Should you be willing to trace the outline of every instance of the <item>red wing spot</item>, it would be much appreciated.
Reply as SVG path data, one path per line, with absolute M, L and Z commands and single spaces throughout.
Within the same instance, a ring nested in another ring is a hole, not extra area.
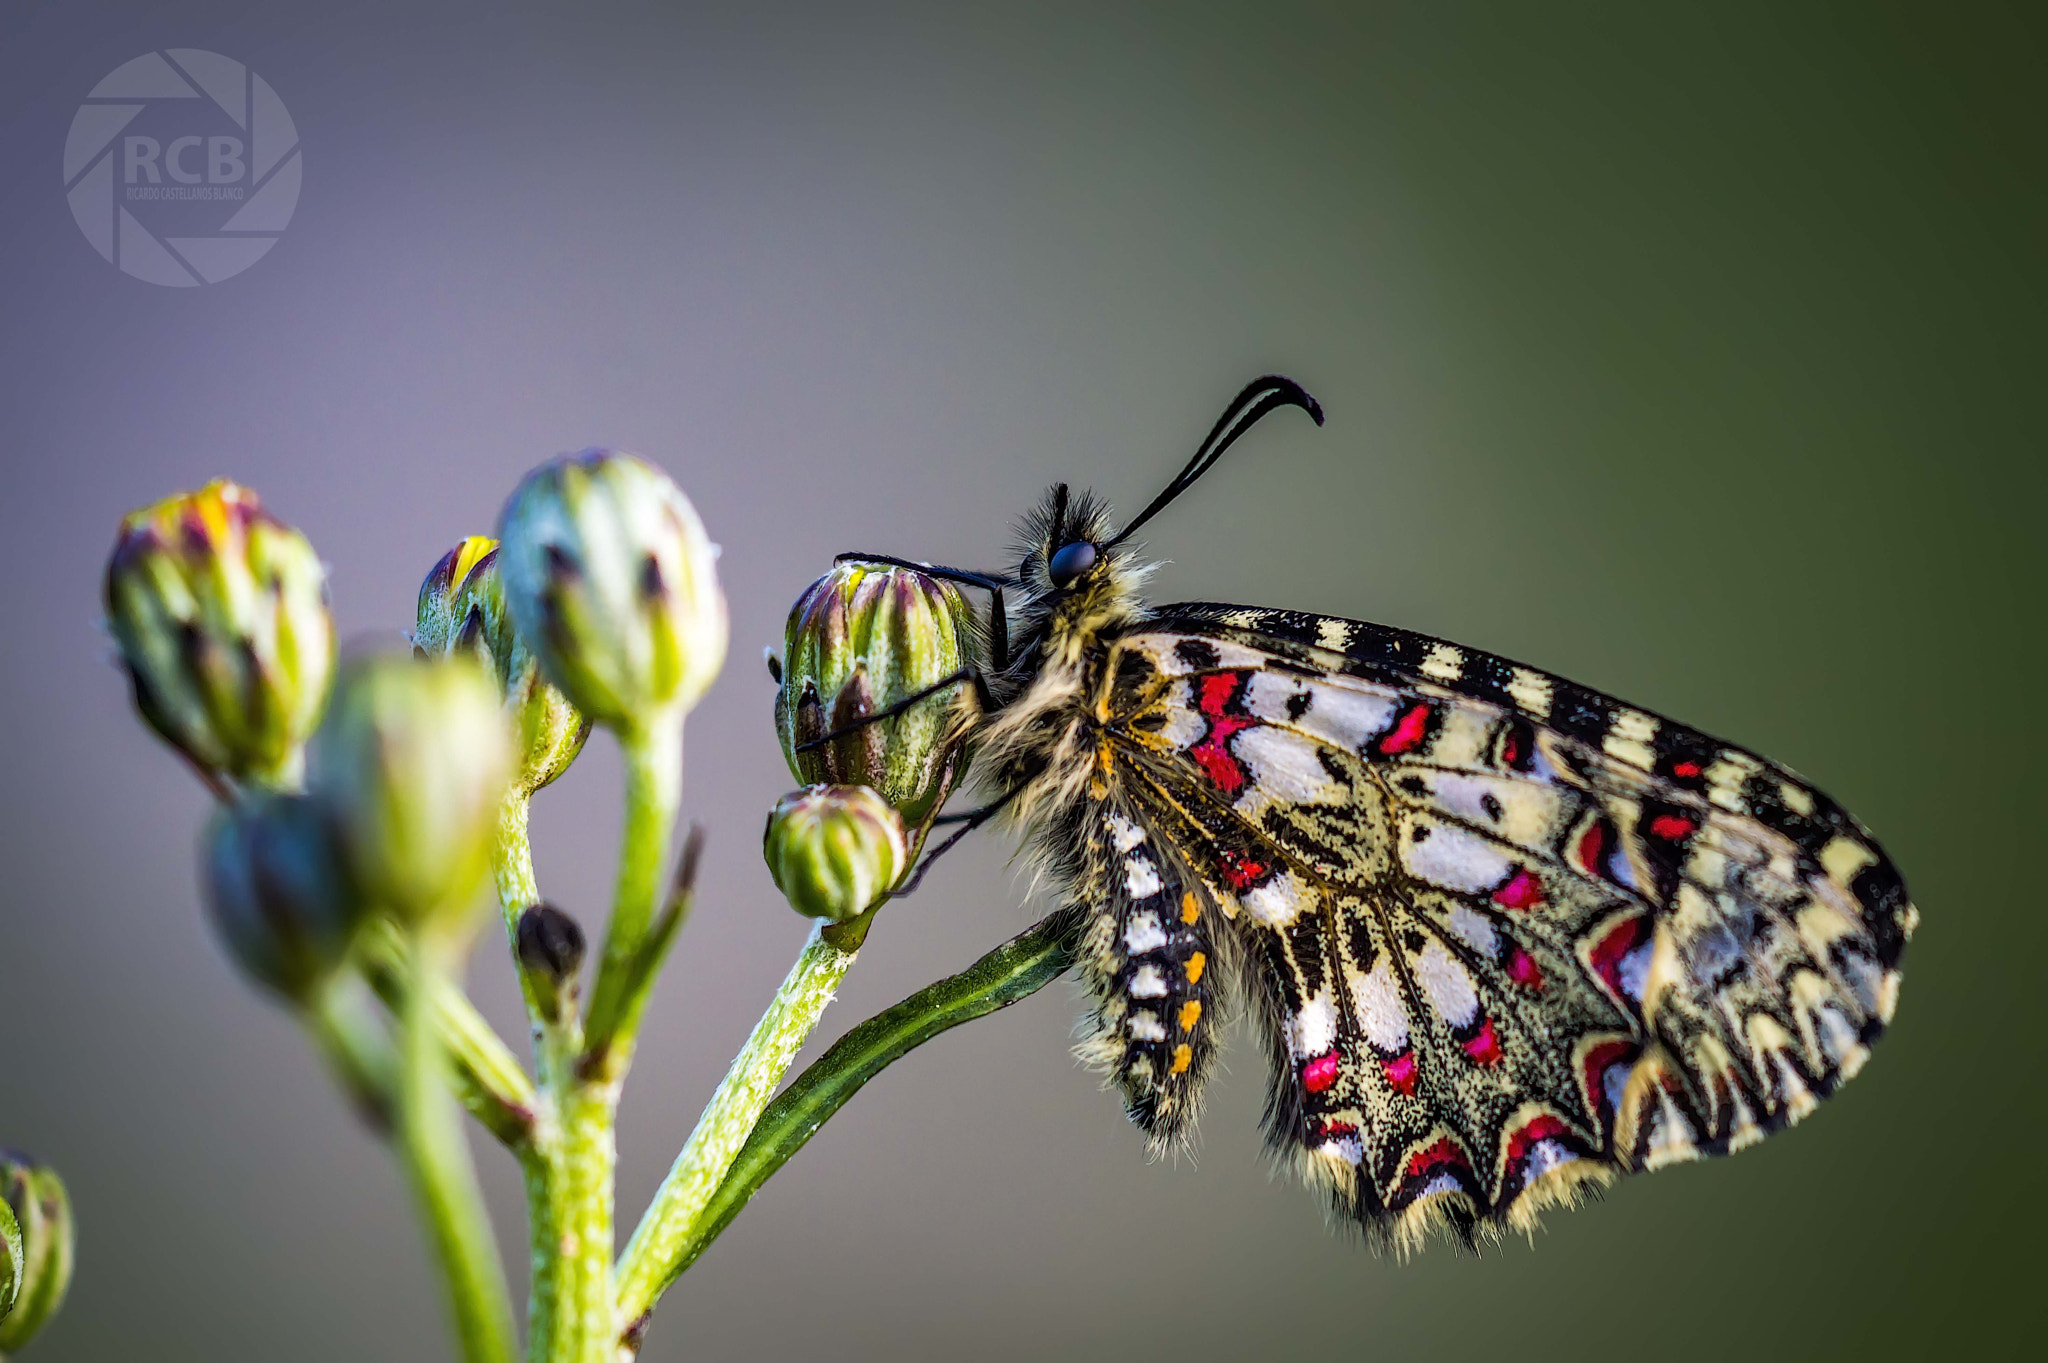
M 1428 702 L 1417 702 L 1402 714 L 1393 727 L 1379 742 L 1378 751 L 1384 755 L 1393 755 L 1409 751 L 1419 746 L 1425 737 L 1432 709 Z
M 1324 1123 L 1313 1131 L 1312 1140 L 1319 1142 L 1357 1136 L 1359 1129 L 1357 1125 L 1346 1122 L 1332 1120 Z
M 1417 1080 L 1417 1065 L 1414 1053 L 1411 1048 L 1394 1059 L 1382 1062 L 1382 1068 L 1390 1084 L 1402 1094 L 1413 1096 Z
M 1224 720 L 1204 740 L 1190 751 L 1190 755 L 1200 764 L 1212 783 L 1225 795 L 1234 797 L 1249 783 L 1249 776 L 1242 764 L 1222 747 L 1220 731 Z
M 1517 947 L 1509 965 L 1509 974 L 1513 980 L 1534 992 L 1542 992 L 1545 987 L 1545 978 L 1539 966 L 1525 950 Z
M 1233 891 L 1243 891 L 1262 881 L 1270 872 L 1270 866 L 1233 848 L 1223 848 L 1217 854 L 1225 880 Z
M 1302 1077 L 1304 1087 L 1311 1093 L 1324 1092 L 1333 1086 L 1339 1074 L 1339 1060 L 1336 1052 L 1332 1051 L 1309 1061 L 1303 1066 Z
M 1198 709 L 1205 716 L 1213 720 L 1223 717 L 1227 706 L 1246 676 L 1243 672 L 1232 671 L 1208 674 L 1198 678 Z
M 1476 1063 L 1490 1067 L 1500 1062 L 1503 1054 L 1497 1038 L 1491 1016 L 1483 1018 L 1479 1032 L 1464 1044 L 1464 1048 Z
M 1511 1134 L 1508 1141 L 1508 1164 L 1510 1168 L 1519 1166 L 1538 1142 L 1566 1134 L 1567 1128 L 1561 1119 L 1552 1114 L 1545 1114 L 1535 1118 Z
M 1643 921 L 1640 917 L 1631 917 L 1614 929 L 1594 947 L 1592 954 L 1592 966 L 1616 994 L 1624 993 L 1619 976 L 1621 961 L 1637 944 Z
M 1684 839 L 1694 832 L 1697 826 L 1693 820 L 1681 815 L 1667 813 L 1655 816 L 1650 823 L 1650 831 L 1653 836 L 1668 842 L 1676 842 Z
M 1585 1082 L 1597 1108 L 1606 1106 L 1604 1078 L 1609 1069 L 1618 1064 L 1632 1063 L 1638 1053 L 1635 1043 L 1617 1040 L 1600 1044 L 1590 1050 L 1585 1061 Z
M 1406 1173 L 1409 1178 L 1418 1178 L 1438 1168 L 1469 1168 L 1469 1163 L 1463 1152 L 1447 1137 L 1442 1137 L 1435 1143 L 1411 1156 Z
M 1544 902 L 1544 893 L 1541 883 L 1533 873 L 1525 868 L 1517 870 L 1493 895 L 1494 901 L 1503 907 L 1513 910 L 1525 910 Z
M 1519 768 L 1522 757 L 1522 739 L 1520 733 L 1511 731 L 1506 737 L 1502 746 L 1501 757 L 1503 764 L 1511 768 Z
M 1249 674 L 1241 670 L 1203 675 L 1197 681 L 1197 708 L 1210 722 L 1202 738 L 1187 751 L 1201 765 L 1213 784 L 1226 795 L 1234 797 L 1249 784 L 1249 773 L 1228 749 L 1227 742 L 1235 734 L 1257 722 L 1247 716 L 1226 713 L 1227 708 L 1239 693 Z
M 1694 779 L 1702 775 L 1703 769 L 1699 763 L 1691 760 L 1684 760 L 1673 763 L 1671 770 L 1673 775 L 1681 779 Z
M 1576 851 L 1577 860 L 1587 872 L 1597 875 L 1604 875 L 1603 867 L 1607 851 L 1607 827 L 1604 821 L 1597 820 L 1581 835 Z

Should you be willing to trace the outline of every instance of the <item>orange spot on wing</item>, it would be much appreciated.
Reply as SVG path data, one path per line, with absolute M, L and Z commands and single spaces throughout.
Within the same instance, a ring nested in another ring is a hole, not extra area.
M 1190 985 L 1198 984 L 1206 968 L 1206 954 L 1198 951 L 1192 954 L 1185 965 L 1186 978 Z
M 1185 1072 L 1190 1068 L 1192 1061 L 1192 1051 L 1189 1045 L 1183 1043 L 1175 1048 L 1172 1054 L 1171 1069 L 1171 1074 L 1180 1074 Z
M 1191 1031 L 1202 1014 L 1202 1003 L 1197 1000 L 1190 1000 L 1183 1004 L 1178 1017 L 1180 1031 Z
M 1199 905 L 1195 896 L 1191 891 L 1184 894 L 1181 906 L 1181 920 L 1188 925 L 1196 922 L 1199 916 Z

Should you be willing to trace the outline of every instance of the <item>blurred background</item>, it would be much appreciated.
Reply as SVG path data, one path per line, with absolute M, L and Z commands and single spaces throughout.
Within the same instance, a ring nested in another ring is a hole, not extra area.
M 1147 1165 L 1138 1136 L 1067 1053 L 1075 1001 L 1064 984 L 923 1049 L 876 1081 L 779 1176 L 663 1304 L 644 1356 L 1521 1359 L 1985 1357 L 2031 1337 L 2043 1211 L 2042 574 L 2043 22 L 2023 6 L 813 6 L 133 3 L 17 0 L 0 19 L 0 640 L 6 778 L 0 785 L 0 1139 L 54 1161 L 72 1186 L 83 1234 L 72 1304 L 29 1355 L 38 1362 L 444 1359 L 447 1338 L 404 1186 L 319 1073 L 295 1027 L 235 977 L 200 918 L 191 863 L 204 792 L 134 720 L 97 623 L 99 566 L 123 511 L 220 473 L 248 482 L 322 550 L 346 637 L 395 639 L 424 571 L 541 457 L 597 442 L 644 450 L 678 477 L 723 545 L 733 662 L 692 724 L 687 809 L 711 828 L 707 891 L 654 1007 L 622 1115 L 621 1217 L 628 1228 L 805 935 L 759 864 L 761 812 L 786 787 L 759 657 L 799 589 L 847 547 L 993 565 L 1015 515 L 1051 480 L 1091 484 L 1131 513 L 1172 472 L 1240 382 L 1278 368 L 1324 400 L 1327 429 L 1281 415 L 1149 530 L 1163 595 L 1315 609 L 1412 627 L 1539 664 L 1775 755 L 1831 791 L 1885 840 L 1924 909 L 1895 1028 L 1863 1075 L 1805 1124 L 1737 1157 L 1640 1178 L 1477 1261 L 1438 1247 L 1403 1265 L 1325 1232 L 1318 1205 L 1260 1158 L 1261 1058 L 1240 1039 L 1191 1163 Z M 296 217 L 267 258 L 219 285 L 173 290 L 130 279 L 96 255 L 66 211 L 59 161 L 77 103 L 115 65 L 165 46 L 217 50 L 264 76 L 297 120 L 306 171 Z M 1037 914 L 1001 843 L 982 839 L 886 916 L 820 1032 L 821 1042 L 1019 930 Z M 620 805 L 615 750 L 602 738 L 535 808 L 543 886 L 590 921 L 604 905 Z M 524 1239 L 513 1167 L 479 1150 L 513 1264 Z M 517 995 L 488 936 L 472 985 L 515 1037 Z

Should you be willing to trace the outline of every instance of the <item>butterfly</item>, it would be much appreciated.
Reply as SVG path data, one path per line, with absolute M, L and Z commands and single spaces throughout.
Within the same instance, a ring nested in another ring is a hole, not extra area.
M 1547 672 L 1404 629 L 1314 614 L 1209 603 L 1147 605 L 1132 534 L 1191 486 L 1263 416 L 1293 406 L 1323 424 L 1318 403 L 1290 379 L 1267 375 L 1237 395 L 1177 477 L 1121 530 L 1095 498 L 1057 486 L 1024 522 L 1015 574 L 975 573 L 864 553 L 841 558 L 904 565 L 991 591 L 988 660 L 954 677 L 975 768 L 991 796 L 933 856 L 1000 813 L 1027 832 L 1034 853 L 1082 924 L 1076 958 L 1089 1003 L 1079 1053 L 1105 1071 L 1156 1155 L 1189 1139 L 1226 1018 L 1247 1011 L 1272 1059 L 1266 1125 L 1272 1147 L 1375 1241 L 1410 1251 L 1439 1230 L 1470 1247 L 1627 1173 L 1738 1150 L 1803 1117 L 1862 1066 L 1897 1005 L 1900 955 L 1918 919 L 1901 877 L 1879 844 L 1834 801 L 1779 764 Z

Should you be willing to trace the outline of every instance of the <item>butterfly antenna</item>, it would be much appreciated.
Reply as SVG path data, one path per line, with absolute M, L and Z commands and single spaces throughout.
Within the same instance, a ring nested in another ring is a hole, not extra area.
M 1243 435 L 1264 416 L 1283 406 L 1300 407 L 1320 427 L 1325 417 L 1319 403 L 1298 384 L 1282 375 L 1266 375 L 1247 385 L 1225 409 L 1184 469 L 1127 525 L 1103 548 L 1113 547 L 1132 534 L 1194 484 Z

